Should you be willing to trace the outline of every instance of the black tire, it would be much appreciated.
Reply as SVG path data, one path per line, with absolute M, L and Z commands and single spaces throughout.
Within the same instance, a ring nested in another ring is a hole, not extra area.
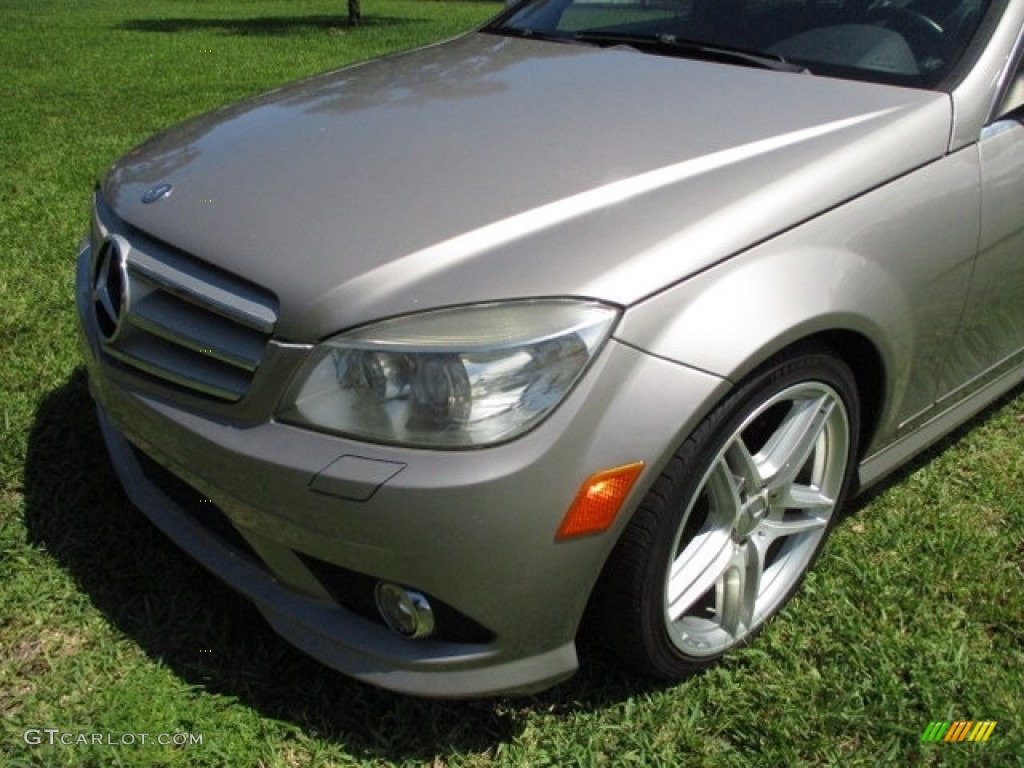
M 593 596 L 587 618 L 587 632 L 623 660 L 654 676 L 676 680 L 710 666 L 731 650 L 744 644 L 790 599 L 820 551 L 848 492 L 856 462 L 860 413 L 855 380 L 849 368 L 825 347 L 807 346 L 774 359 L 753 372 L 726 397 L 679 448 L 636 511 L 612 553 Z

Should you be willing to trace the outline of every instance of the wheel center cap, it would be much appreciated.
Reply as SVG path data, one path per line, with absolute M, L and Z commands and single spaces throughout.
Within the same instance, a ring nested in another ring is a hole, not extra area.
M 734 528 L 734 537 L 736 541 L 741 543 L 749 537 L 768 514 L 770 507 L 765 490 L 748 499 L 739 515 Z

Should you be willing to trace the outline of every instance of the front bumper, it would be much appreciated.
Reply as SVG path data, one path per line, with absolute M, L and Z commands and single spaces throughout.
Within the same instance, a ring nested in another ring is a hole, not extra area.
M 648 355 L 612 340 L 568 399 L 537 429 L 510 444 L 474 451 L 425 451 L 362 443 L 276 423 L 272 407 L 305 350 L 274 342 L 246 397 L 237 404 L 213 408 L 199 396 L 181 392 L 124 369 L 102 351 L 89 292 L 89 251 L 79 257 L 77 298 L 83 351 L 107 446 L 119 477 L 132 501 L 177 544 L 256 605 L 278 633 L 303 650 L 340 671 L 385 688 L 422 695 L 459 697 L 541 690 L 572 674 L 577 666 L 574 638 L 594 582 L 630 513 L 667 458 L 727 385 L 722 380 Z M 583 480 L 599 470 L 643 460 L 647 467 L 611 530 L 604 534 L 557 542 L 553 536 Z M 410 640 L 395 633 L 372 613 L 372 586 L 382 579 L 426 593 L 442 607 L 434 638 Z

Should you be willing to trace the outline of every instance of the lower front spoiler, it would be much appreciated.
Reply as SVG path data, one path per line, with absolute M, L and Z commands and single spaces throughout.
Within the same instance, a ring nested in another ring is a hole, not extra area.
M 270 574 L 193 519 L 145 475 L 130 443 L 117 431 L 101 406 L 97 409 L 104 439 L 120 480 L 132 502 L 169 538 L 224 582 L 251 601 L 279 635 L 314 658 L 346 674 L 376 686 L 408 694 L 450 698 L 463 698 L 510 694 L 526 694 L 545 689 L 571 676 L 579 666 L 573 641 L 532 657 L 500 661 L 498 650 L 488 645 L 409 641 L 396 637 L 391 631 L 333 603 L 304 595 L 279 584 Z

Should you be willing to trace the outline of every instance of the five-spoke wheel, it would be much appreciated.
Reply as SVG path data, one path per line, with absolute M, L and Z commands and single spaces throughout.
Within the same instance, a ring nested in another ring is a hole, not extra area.
M 611 557 L 596 594 L 593 609 L 602 618 L 601 636 L 641 666 L 662 676 L 678 677 L 706 666 L 747 639 L 790 598 L 820 549 L 849 483 L 856 455 L 859 408 L 855 383 L 848 366 L 825 350 L 814 348 L 770 362 L 753 374 L 718 406 L 677 452 L 636 513 Z

